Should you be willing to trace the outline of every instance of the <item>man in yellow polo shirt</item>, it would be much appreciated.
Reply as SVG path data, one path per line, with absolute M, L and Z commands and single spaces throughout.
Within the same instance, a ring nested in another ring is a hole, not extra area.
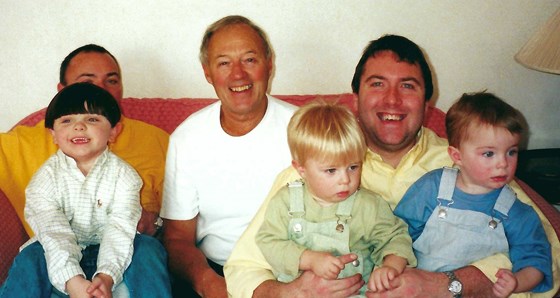
M 143 184 L 141 191 L 142 217 L 138 225 L 138 230 L 143 233 L 153 235 L 156 230 L 155 224 L 161 205 L 161 195 L 163 182 L 165 159 L 169 136 L 166 132 L 152 125 L 139 121 L 123 117 L 121 121 L 123 127 L 116 141 L 109 145 L 110 150 L 133 166 L 142 178 Z M 45 127 L 44 120 L 31 127 L 21 125 L 14 128 L 10 132 L 0 134 L 0 188 L 10 200 L 29 235 L 33 236 L 33 232 L 25 221 L 23 215 L 23 211 L 25 204 L 25 188 L 36 170 L 57 150 L 57 146 L 53 143 L 51 135 Z M 59 91 L 66 86 L 78 82 L 89 82 L 99 86 L 108 91 L 118 100 L 122 99 L 123 91 L 121 72 L 117 60 L 104 48 L 97 45 L 90 44 L 81 47 L 70 53 L 63 61 L 60 68 L 60 81 L 57 87 Z
M 357 106 L 359 120 L 369 148 L 363 165 L 362 186 L 378 193 L 394 208 L 410 185 L 428 171 L 452 164 L 447 152 L 447 141 L 436 136 L 434 132 L 422 126 L 428 102 L 433 93 L 431 72 L 420 48 L 411 41 L 401 36 L 387 35 L 371 42 L 365 50 L 356 68 L 352 84 Z M 236 297 L 347 297 L 357 293 L 363 282 L 359 275 L 337 280 L 324 280 L 307 270 L 299 278 L 290 283 L 281 283 L 275 280 L 270 268 L 255 242 L 255 236 L 263 221 L 264 212 L 271 195 L 267 199 L 237 244 L 225 266 L 224 270 L 229 296 Z M 428 272 L 417 269 L 408 269 L 392 281 L 394 289 L 381 293 L 366 293 L 369 297 L 492 297 L 492 282 L 496 279 L 494 275 L 500 267 L 511 268 L 511 263 L 506 255 L 496 255 L 455 271 L 450 274 Z M 560 244 L 549 222 L 516 183 L 511 184 L 520 200 L 533 206 L 541 218 L 551 245 L 552 255 L 560 255 Z M 289 167 L 278 176 L 271 192 L 273 194 L 286 183 L 299 178 L 295 170 Z M 555 285 L 549 292 L 534 294 L 530 293 L 514 295 L 520 297 L 532 295 L 536 297 L 552 297 L 559 287 L 559 259 L 555 258 L 553 266 Z M 346 263 L 353 262 L 352 254 L 339 257 Z

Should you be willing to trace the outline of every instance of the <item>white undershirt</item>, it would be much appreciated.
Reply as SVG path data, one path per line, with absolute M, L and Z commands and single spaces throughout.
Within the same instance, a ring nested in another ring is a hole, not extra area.
M 229 256 L 236 242 L 249 223 L 267 195 L 277 174 L 290 165 L 291 159 L 286 139 L 288 122 L 296 107 L 269 96 L 269 102 L 265 116 L 252 131 L 242 137 L 233 137 L 224 132 L 220 124 L 220 102 L 215 103 L 192 115 L 176 129 L 170 138 L 169 148 L 167 156 L 162 208 L 160 213 L 163 218 L 181 220 L 193 219 L 199 213 L 197 229 L 197 243 L 207 258 L 223 265 Z

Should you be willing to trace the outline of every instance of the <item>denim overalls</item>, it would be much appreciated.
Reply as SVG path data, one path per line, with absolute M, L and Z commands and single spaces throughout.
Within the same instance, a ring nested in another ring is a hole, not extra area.
M 418 268 L 429 271 L 447 271 L 463 267 L 475 261 L 497 253 L 508 253 L 509 249 L 502 222 L 506 219 L 509 211 L 516 199 L 516 195 L 507 184 L 503 187 L 493 208 L 492 216 L 476 211 L 450 208 L 454 202 L 452 198 L 457 178 L 458 170 L 451 168 L 444 168 L 441 179 L 437 197 L 438 205 L 429 218 L 421 235 L 413 244 L 414 251 L 418 261 Z

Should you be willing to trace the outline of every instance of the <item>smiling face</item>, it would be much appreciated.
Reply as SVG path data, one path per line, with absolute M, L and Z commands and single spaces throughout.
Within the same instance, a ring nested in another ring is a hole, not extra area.
M 425 100 L 425 91 L 424 82 L 420 68 L 417 64 L 413 64 L 403 61 L 399 61 L 397 56 L 392 51 L 382 51 L 369 58 L 365 64 L 363 73 L 360 80 L 360 87 L 357 97 L 357 106 L 360 124 L 365 135 L 368 147 L 379 154 L 388 153 L 400 153 L 405 154 L 415 144 L 418 131 L 421 127 L 427 107 Z
M 519 134 L 513 134 L 506 129 L 501 127 L 495 127 L 488 125 L 470 124 L 467 133 L 468 137 L 460 142 L 459 148 L 449 146 L 449 153 L 454 163 L 460 167 L 459 176 L 457 182 L 458 187 L 465 192 L 473 194 L 482 194 L 501 187 L 510 182 L 514 177 L 517 165 L 518 155 L 518 147 L 520 138 Z
M 91 167 L 97 158 L 107 147 L 108 142 L 113 142 L 118 134 L 120 122 L 115 127 L 111 127 L 111 123 L 104 116 L 96 114 L 71 114 L 55 119 L 53 129 L 50 130 L 55 144 L 68 156 L 74 159 L 82 171 Z
M 263 116 L 267 106 L 266 93 L 272 68 L 272 60 L 266 56 L 266 51 L 261 38 L 250 26 L 243 24 L 233 24 L 218 30 L 212 36 L 208 48 L 208 63 L 203 65 L 204 72 L 207 80 L 213 87 L 222 104 L 222 112 L 226 117 L 232 114 L 240 116 L 245 116 L 253 114 Z
M 123 90 L 119 66 L 109 54 L 96 52 L 82 52 L 73 57 L 68 66 L 65 75 L 66 85 L 69 85 L 80 82 L 87 82 L 98 86 L 106 90 L 118 101 L 123 98 Z M 58 86 L 58 92 L 66 86 L 59 83 Z
M 361 174 L 361 162 L 358 161 L 349 163 L 345 162 L 332 163 L 318 160 L 314 158 L 309 158 L 303 165 L 298 163 L 297 161 L 293 161 L 293 165 L 304 180 L 309 192 L 319 204 L 328 205 L 343 201 L 355 192 L 358 188 L 360 184 Z

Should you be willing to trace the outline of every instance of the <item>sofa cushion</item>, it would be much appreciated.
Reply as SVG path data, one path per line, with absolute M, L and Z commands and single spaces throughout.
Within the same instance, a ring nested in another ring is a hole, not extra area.
M 161 98 L 122 98 L 120 105 L 124 115 L 130 118 L 143 121 L 159 127 L 169 133 L 173 132 L 177 126 L 193 113 L 217 101 L 216 99 L 206 98 L 175 98 L 171 99 Z M 347 106 L 355 113 L 354 96 L 352 93 L 343 93 L 341 94 L 319 95 L 272 95 L 278 98 L 298 106 L 301 106 L 311 101 L 316 100 L 336 101 Z M 424 126 L 428 127 L 435 131 L 440 137 L 446 137 L 445 126 L 445 113 L 439 109 L 430 105 L 424 121 Z M 44 119 L 46 109 L 42 109 L 27 116 L 18 122 L 15 126 L 21 125 L 32 126 Z M 141 101 L 141 106 L 137 103 Z
M 2 191 L 0 191 L 0 217 L 2 220 L 2 225 L 0 229 L 0 238 L 2 243 L 0 246 L 0 284 L 2 284 L 7 276 L 10 267 L 14 258 L 19 251 L 19 246 L 29 239 L 27 234 L 16 213 L 8 199 Z

